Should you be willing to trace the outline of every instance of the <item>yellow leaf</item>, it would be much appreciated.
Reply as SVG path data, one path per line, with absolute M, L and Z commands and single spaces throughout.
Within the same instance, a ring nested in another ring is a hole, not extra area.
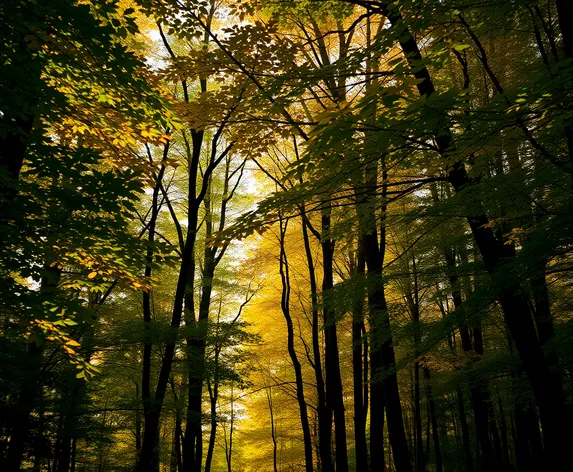
M 89 279 L 93 279 L 97 274 L 97 273 L 98 272 L 94 271 L 90 273 L 89 272 L 88 277 Z
M 67 354 L 71 355 L 75 354 L 75 350 L 74 352 L 71 348 L 68 348 L 68 347 L 64 345 L 62 346 L 64 350 Z

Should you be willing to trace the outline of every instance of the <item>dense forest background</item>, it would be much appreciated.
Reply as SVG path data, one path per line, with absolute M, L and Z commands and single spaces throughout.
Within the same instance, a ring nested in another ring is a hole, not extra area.
M 0 5 L 0 471 L 275 472 L 492 472 L 569 470 L 573 397 L 573 2 L 567 0 L 8 0 Z

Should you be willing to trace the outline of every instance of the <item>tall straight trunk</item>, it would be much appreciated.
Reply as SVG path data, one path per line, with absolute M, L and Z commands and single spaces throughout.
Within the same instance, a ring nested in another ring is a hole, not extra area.
M 68 472 L 72 469 L 75 459 L 75 453 L 74 449 L 78 435 L 76 425 L 78 417 L 78 412 L 82 399 L 86 397 L 86 382 L 82 379 L 75 378 L 75 369 L 68 373 L 68 378 L 71 384 L 70 390 L 63 393 L 61 413 L 63 416 L 62 427 L 59 431 L 57 442 L 59 445 L 55 461 L 57 465 L 54 472 Z M 89 323 L 80 329 L 77 340 L 82 341 L 83 359 L 85 362 L 89 363 L 94 351 L 94 343 L 95 327 L 93 323 Z M 94 310 L 96 305 L 94 298 L 90 297 L 88 304 L 88 308 Z M 95 323 L 96 317 L 94 313 L 91 320 Z
M 571 438 L 571 431 L 562 432 L 561 423 L 566 416 L 565 399 L 562 385 L 553 382 L 544 353 L 539 342 L 527 300 L 519 281 L 509 280 L 499 291 L 499 299 L 506 322 L 533 390 L 539 411 L 544 434 L 548 464 L 552 464 L 556 467 L 566 459 L 564 455 Z M 480 201 L 474 203 L 474 208 L 467 209 L 467 220 L 488 272 L 493 275 L 497 273 L 499 266 L 515 259 L 515 249 L 496 238 Z M 419 67 L 423 59 L 415 40 L 403 23 L 400 13 L 395 7 L 389 8 L 387 4 L 378 4 L 382 13 L 389 19 L 393 27 L 401 30 L 399 43 L 413 71 L 413 75 L 421 81 L 417 86 L 420 95 L 428 97 L 436 91 L 427 67 Z M 449 168 L 447 179 L 457 193 L 464 193 L 472 183 L 463 163 L 458 161 Z M 444 154 L 453 151 L 452 133 L 448 128 L 436 130 L 435 142 L 440 153 Z
M 322 356 L 320 346 L 320 324 L 318 302 L 318 294 L 315 270 L 308 232 L 310 223 L 305 212 L 303 207 L 301 212 L 302 214 L 302 228 L 305 251 L 309 273 L 312 309 L 312 338 L 313 366 L 316 380 L 317 400 L 318 440 L 318 445 L 321 468 L 321 472 L 334 472 L 334 465 L 332 461 L 331 443 L 332 435 L 332 415 L 328 408 L 326 401 L 326 396 L 322 364 Z
M 146 290 L 142 295 L 142 303 L 144 327 L 144 343 L 143 350 L 141 391 L 144 414 L 144 418 L 148 416 L 152 407 L 151 390 L 152 340 L 151 326 L 152 316 L 151 292 Z M 152 195 L 151 211 L 148 226 L 148 245 L 146 255 L 146 263 L 144 271 L 144 276 L 148 281 L 152 275 L 152 269 L 154 257 L 154 247 L 157 219 L 160 211 L 159 194 L 165 170 L 165 163 L 167 159 L 170 147 L 169 140 L 163 150 L 161 165 L 159 172 L 155 180 L 155 184 Z M 157 469 L 158 465 L 153 464 L 154 469 Z
M 289 356 L 291 360 L 295 374 L 296 392 L 297 401 L 299 408 L 300 417 L 303 436 L 305 459 L 305 470 L 308 472 L 313 472 L 313 464 L 312 445 L 306 400 L 305 399 L 303 378 L 301 365 L 296 352 L 294 341 L 295 336 L 292 318 L 290 312 L 290 279 L 288 261 L 285 246 L 285 239 L 288 221 L 283 221 L 281 217 L 280 222 L 280 237 L 279 241 L 280 245 L 279 268 L 282 283 L 281 304 L 281 309 L 287 325 L 287 343 Z
M 514 441 L 516 464 L 517 470 L 526 472 L 540 470 L 545 466 L 544 452 L 539 425 L 539 419 L 536 411 L 535 406 L 531 405 L 528 400 L 524 400 L 520 385 L 523 380 L 523 367 L 519 365 L 511 370 L 512 377 L 515 381 L 513 395 L 515 402 L 513 411 L 515 424 Z M 513 343 L 509 341 L 508 345 L 509 353 L 513 352 Z
M 460 418 L 460 425 L 465 461 L 465 470 L 468 472 L 474 472 L 474 462 L 472 453 L 470 440 L 469 429 L 465 408 L 465 403 L 461 387 L 458 387 L 456 393 L 457 398 L 458 402 L 458 410 Z
M 406 280 L 406 285 L 405 296 L 412 321 L 415 352 L 413 389 L 414 437 L 414 458 L 415 470 L 418 472 L 424 472 L 425 464 L 421 407 L 421 391 L 420 362 L 418 359 L 420 351 L 421 340 L 420 323 L 420 309 L 419 304 L 418 281 L 415 253 L 412 253 L 412 266 L 410 270 L 409 262 L 407 268 L 408 276 Z
M 218 365 L 219 361 L 219 351 L 217 351 L 215 355 L 215 370 L 213 386 L 208 383 L 210 399 L 210 431 L 204 472 L 210 472 L 215 447 L 217 427 L 217 405 L 219 390 Z
M 211 250 L 206 245 L 204 253 L 204 268 L 202 276 L 202 288 L 199 306 L 199 317 L 196 319 L 195 298 L 195 253 L 190 254 L 192 269 L 187 272 L 185 281 L 184 308 L 184 320 L 189 333 L 186 338 L 187 364 L 188 373 L 186 425 L 182 443 L 183 465 L 184 472 L 197 472 L 201 469 L 202 449 L 202 439 L 201 420 L 203 375 L 206 331 L 214 270 L 214 257 Z M 198 167 L 204 140 L 204 131 L 191 130 L 192 148 L 191 161 L 198 165 L 189 173 L 190 185 L 197 186 L 198 176 Z M 190 197 L 188 215 L 194 217 L 193 239 L 197 238 L 197 222 L 200 204 L 195 194 L 195 187 Z M 203 176 L 203 184 L 207 190 L 203 198 L 208 200 L 205 206 L 207 213 L 205 217 L 205 224 L 212 228 L 212 220 L 210 216 L 209 183 Z M 202 85 L 202 90 L 207 88 Z
M 232 472 L 232 466 L 233 444 L 234 422 L 235 417 L 234 408 L 234 392 L 233 385 L 231 385 L 230 415 L 229 441 L 225 443 L 226 450 L 225 448 L 227 472 Z M 276 446 L 276 436 L 273 432 L 274 441 Z
M 464 396 L 462 388 L 459 384 L 456 389 L 456 398 L 457 398 L 462 447 L 464 451 L 465 465 L 464 469 L 468 472 L 474 472 L 474 459 L 471 448 L 469 427 L 467 419 Z M 462 285 L 457 275 L 455 264 L 455 249 L 451 248 L 444 251 L 449 282 L 455 309 L 456 306 L 462 306 Z M 466 322 L 463 320 L 459 326 L 459 330 L 462 343 L 462 349 L 466 350 L 470 350 L 472 345 L 470 333 Z M 448 345 L 452 353 L 456 354 L 456 334 L 454 330 L 448 338 Z M 444 307 L 443 301 L 439 300 L 439 305 L 443 316 L 446 317 L 449 308 Z M 461 246 L 460 254 L 463 262 L 467 265 L 467 257 L 465 248 Z M 467 278 L 465 278 L 464 291 L 467 298 L 471 291 Z M 439 200 L 436 186 L 431 187 L 433 197 L 435 201 Z M 479 456 L 479 447 L 475 455 Z M 459 441 L 459 434 L 456 439 Z
M 503 405 L 501 399 L 499 399 L 498 402 L 500 433 L 502 449 L 503 458 L 503 462 L 507 470 L 511 470 L 512 468 L 510 456 L 509 440 L 508 436 L 507 427 L 506 417 L 504 411 Z
M 177 462 L 177 472 L 183 472 L 182 449 L 181 443 L 182 433 L 182 415 L 177 411 L 175 422 L 175 429 L 174 433 L 175 439 L 175 451 Z
M 496 460 L 489 435 L 489 410 L 488 406 L 489 392 L 481 379 L 469 378 L 470 397 L 474 414 L 474 421 L 479 447 L 478 456 L 483 463 L 484 467 L 494 467 Z M 463 302 L 461 286 L 456 265 L 456 247 L 444 249 L 444 256 L 447 274 L 455 310 L 459 312 L 458 319 L 460 317 L 459 330 L 463 352 L 470 356 L 474 354 L 483 355 L 483 344 L 480 340 L 481 335 L 474 339 L 473 344 Z M 438 200 L 437 192 L 434 186 L 432 192 L 436 201 Z M 474 332 L 481 333 L 481 329 Z
M 529 446 L 531 454 L 531 462 L 533 470 L 541 470 L 544 466 L 544 447 L 539 426 L 539 418 L 537 412 L 533 406 L 529 406 L 526 411 L 527 431 L 528 432 Z
M 336 472 L 348 472 L 348 458 L 347 451 L 345 417 L 342 385 L 335 313 L 332 297 L 332 291 L 334 283 L 333 276 L 334 250 L 335 244 L 331 234 L 331 210 L 330 203 L 325 203 L 322 212 L 322 236 L 321 243 L 323 262 L 323 286 L 322 284 L 324 312 L 326 388 L 326 403 L 329 410 L 333 413 L 335 429 L 335 456 Z
M 201 425 L 202 411 L 202 395 L 205 372 L 205 356 L 207 328 L 211 300 L 212 284 L 215 268 L 215 255 L 212 248 L 206 248 L 204 255 L 204 268 L 202 278 L 202 288 L 198 320 L 194 320 L 195 314 L 189 308 L 185 323 L 191 328 L 191 333 L 187 339 L 187 358 L 189 376 L 188 391 L 188 401 L 185 434 L 183 444 L 183 464 L 185 472 L 200 472 L 202 463 L 202 429 Z M 192 300 L 191 287 L 189 286 L 188 306 L 192 307 Z
M 362 335 L 364 328 L 363 310 L 364 306 L 364 291 L 361 289 L 356 291 L 353 310 L 352 333 L 352 354 L 353 374 L 354 416 L 354 430 L 355 452 L 356 467 L 358 471 L 368 472 L 369 468 L 368 463 L 368 454 L 366 433 L 367 411 L 367 400 L 365 397 L 367 393 L 367 366 L 362 362 L 368 358 L 363 355 L 363 350 L 367 348 L 367 341 Z M 356 266 L 354 276 L 359 277 L 358 284 L 362 284 L 365 273 L 365 260 L 360 240 L 358 244 Z
M 375 165 L 367 170 L 365 192 L 356 191 L 359 230 L 367 268 L 367 296 L 370 315 L 371 339 L 370 351 L 371 379 L 371 449 L 370 447 L 372 471 L 384 470 L 384 458 L 380 453 L 383 446 L 383 411 L 380 407 L 385 406 L 388 426 L 388 430 L 392 453 L 397 472 L 413 472 L 400 401 L 392 334 L 385 295 L 385 286 L 382 272 L 386 243 L 385 215 L 387 202 L 382 203 L 382 221 L 379 242 L 373 202 L 377 186 L 377 170 Z M 385 198 L 386 178 L 383 169 L 383 199 Z M 373 432 L 375 436 L 377 443 L 373 442 Z
M 270 387 L 266 389 L 267 401 L 269 409 L 271 427 L 271 437 L 273 445 L 273 472 L 278 472 L 278 453 L 277 455 L 278 448 L 275 423 L 274 416 L 274 411 L 272 395 L 272 388 Z
M 423 371 L 426 384 L 426 397 L 428 401 L 429 415 L 431 426 L 432 436 L 434 447 L 434 453 L 436 469 L 436 472 L 443 472 L 443 464 L 441 450 L 440 437 L 435 402 L 432 391 L 431 380 L 431 374 L 430 369 L 426 366 L 424 366 Z
M 136 408 L 134 413 L 135 415 L 135 464 L 137 464 L 137 460 L 141 447 L 141 429 L 142 427 L 141 412 L 139 408 Z M 138 402 L 140 399 L 140 392 L 139 383 L 135 381 L 135 398 Z
M 177 438 L 176 434 L 177 434 L 174 427 L 174 430 L 171 447 L 171 452 L 169 468 L 169 472 L 178 472 L 177 461 L 177 455 L 176 444 Z
M 181 442 L 182 430 L 181 426 L 182 422 L 182 416 L 181 411 L 184 400 L 184 396 L 182 393 L 179 397 L 176 393 L 174 380 L 171 381 L 174 396 L 175 406 L 175 413 L 172 445 L 170 467 L 170 472 L 182 472 L 183 469 L 182 464 L 182 459 Z
M 424 472 L 425 467 L 424 458 L 424 453 L 423 430 L 421 408 L 421 402 L 420 385 L 421 381 L 420 376 L 420 365 L 419 361 L 414 361 L 414 396 L 413 400 L 414 414 L 413 423 L 414 431 L 414 446 L 415 470 L 418 472 Z
M 76 437 L 75 429 L 76 419 L 76 410 L 80 395 L 84 386 L 84 380 L 73 379 L 71 388 L 69 394 L 69 398 L 64 400 L 70 403 L 61 410 L 64 417 L 62 427 L 59 432 L 60 437 L 57 442 L 59 445 L 55 462 L 57 461 L 57 466 L 54 472 L 67 472 L 70 470 L 72 451 L 72 445 Z
M 493 412 L 491 406 L 490 394 L 488 389 L 484 382 L 473 379 L 470 382 L 470 390 L 474 407 L 476 430 L 480 447 L 482 463 L 484 468 L 498 467 L 500 463 L 500 458 L 496 453 L 490 434 L 495 432 L 491 429 L 491 425 L 495 426 L 495 418 L 492 417 Z M 478 356 L 482 357 L 484 353 L 482 330 L 481 329 L 481 323 L 476 322 L 472 330 L 473 336 L 473 350 Z M 495 434 L 491 436 L 495 440 Z
M 567 58 L 573 58 L 573 32 L 571 29 L 571 25 L 573 22 L 573 6 L 569 0 L 556 0 L 559 24 L 562 35 L 564 52 Z
M 368 299 L 372 318 L 370 324 L 372 332 L 371 351 L 371 368 L 372 374 L 371 397 L 371 435 L 374 428 L 381 432 L 384 423 L 372 423 L 376 419 L 383 419 L 383 414 L 376 410 L 375 404 L 384 405 L 386 409 L 389 436 L 392 449 L 395 467 L 398 472 L 411 472 L 412 468 L 405 431 L 395 366 L 395 357 L 382 276 L 381 256 L 378 247 L 376 233 L 363 235 L 364 245 L 368 270 Z M 371 441 L 371 458 L 372 470 L 381 470 L 375 468 L 375 460 L 378 458 L 374 456 Z M 376 444 L 376 448 L 381 448 L 381 444 Z M 380 380 L 381 375 L 385 377 Z
M 501 440 L 495 416 L 493 409 L 493 404 L 492 406 L 490 402 L 489 429 L 490 433 L 496 458 L 496 462 L 501 470 L 506 470 L 506 465 L 504 464 Z

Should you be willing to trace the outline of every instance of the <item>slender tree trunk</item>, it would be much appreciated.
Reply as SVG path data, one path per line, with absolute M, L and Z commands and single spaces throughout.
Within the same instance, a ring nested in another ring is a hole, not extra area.
M 226 250 L 227 245 L 220 249 L 206 244 L 204 250 L 201 294 L 198 312 L 198 317 L 196 321 L 193 306 L 194 278 L 190 275 L 188 282 L 188 291 L 186 297 L 186 324 L 191 328 L 191 332 L 187 339 L 188 370 L 189 376 L 187 422 L 183 446 L 183 462 L 185 472 L 200 472 L 202 467 L 203 441 L 201 424 L 203 389 L 206 374 L 205 369 L 206 339 L 208 327 L 214 276 L 218 264 Z M 203 176 L 204 182 L 208 182 L 203 200 L 205 211 L 204 223 L 205 227 L 205 241 L 209 241 L 213 237 L 214 228 L 213 213 L 211 197 L 211 184 L 208 177 Z M 226 160 L 223 197 L 219 214 L 219 231 L 223 231 L 225 223 L 227 203 L 233 197 L 234 189 L 230 192 L 230 159 Z M 199 137 L 194 143 L 194 150 L 200 147 Z M 215 159 L 216 146 L 212 145 L 212 159 Z M 235 188 L 241 179 L 239 175 Z
M 507 471 L 512 470 L 511 460 L 510 457 L 509 440 L 508 436 L 506 418 L 503 407 L 501 399 L 499 399 L 498 404 L 500 423 L 500 431 L 501 441 L 503 453 L 503 462 Z
M 12 412 L 13 421 L 10 433 L 10 440 L 3 469 L 7 472 L 20 472 L 25 451 L 29 433 L 30 416 L 33 410 L 40 387 L 39 373 L 43 359 L 43 350 L 34 343 L 29 343 L 26 355 L 26 377 L 28 378 L 23 385 L 16 404 Z
M 421 408 L 421 390 L 420 363 L 418 359 L 420 352 L 421 339 L 420 326 L 420 314 L 418 284 L 418 278 L 416 264 L 416 257 L 414 252 L 412 252 L 412 267 L 407 263 L 407 273 L 405 296 L 412 321 L 415 352 L 413 390 L 413 403 L 414 455 L 415 470 L 418 472 L 424 472 L 425 467 L 423 439 L 423 432 Z
M 305 458 L 305 470 L 308 472 L 313 472 L 313 467 L 312 444 L 309 425 L 307 407 L 304 391 L 304 386 L 301 365 L 296 352 L 294 341 L 294 331 L 292 319 L 290 312 L 290 279 L 288 261 L 285 246 L 285 240 L 288 221 L 285 221 L 280 218 L 280 237 L 279 241 L 280 245 L 279 270 L 282 284 L 281 305 L 281 309 L 287 325 L 287 338 L 288 352 L 294 369 L 296 386 L 296 395 L 298 404 L 303 435 Z
M 430 382 L 431 378 L 431 374 L 430 369 L 426 366 L 424 366 L 423 370 L 426 383 L 426 396 L 428 400 L 429 414 L 431 425 L 432 435 L 434 447 L 434 453 L 436 469 L 436 472 L 443 472 L 443 467 L 440 439 L 437 414 L 436 412 L 435 401 L 432 392 L 432 387 Z
M 374 405 L 379 402 L 386 407 L 388 430 L 395 465 L 398 472 L 408 472 L 412 470 L 405 431 L 397 379 L 393 342 L 385 297 L 381 271 L 381 257 L 379 252 L 375 234 L 364 234 L 364 243 L 368 273 L 368 283 L 370 311 L 372 315 L 371 327 L 373 335 L 371 343 L 371 359 L 372 379 L 371 395 L 372 399 L 371 412 L 371 422 L 376 414 Z M 372 470 L 376 470 L 374 460 L 371 443 L 371 450 Z M 383 424 L 371 424 L 371 428 L 383 428 Z M 383 387 L 382 391 L 375 385 L 380 383 Z M 380 375 L 384 376 L 383 381 L 379 380 Z M 383 415 L 378 414 L 378 420 Z M 381 448 L 377 443 L 376 447 Z
M 272 388 L 268 387 L 266 390 L 267 400 L 269 410 L 271 426 L 271 437 L 273 445 L 273 472 L 278 472 L 278 456 L 277 454 L 278 448 L 274 416 L 274 412 L 272 394 Z
M 317 397 L 318 443 L 319 453 L 321 468 L 321 472 L 334 472 L 334 465 L 332 461 L 331 441 L 332 435 L 332 413 L 330 412 L 326 403 L 326 396 L 322 364 L 322 356 L 320 348 L 320 326 L 318 302 L 318 294 L 315 270 L 308 232 L 310 223 L 305 212 L 303 206 L 302 213 L 302 224 L 303 238 L 309 274 L 309 278 L 311 294 L 312 312 L 312 339 L 313 365 L 316 379 Z
M 197 236 L 199 208 L 207 194 L 211 175 L 220 161 L 215 155 L 218 140 L 224 128 L 223 123 L 212 138 L 212 152 L 209 164 L 202 172 L 200 189 L 198 192 L 199 174 L 199 166 L 205 133 L 204 130 L 191 129 L 192 149 L 187 157 L 189 166 L 187 203 L 188 207 L 188 224 L 186 238 L 182 248 L 181 261 L 171 320 L 172 336 L 166 344 L 152 408 L 146 416 L 142 451 L 136 472 L 155 472 L 156 458 L 157 454 L 153 452 L 153 447 L 159 432 L 159 421 L 175 351 L 178 329 L 184 316 L 187 327 L 192 330 L 198 328 L 199 332 L 205 328 L 208 314 L 208 302 L 206 317 L 204 300 L 210 297 L 211 281 L 208 281 L 202 296 L 198 324 L 195 318 L 194 296 L 195 260 L 194 252 Z M 198 375 L 191 364 L 191 359 L 201 359 L 202 341 L 200 335 L 194 339 L 187 338 L 188 369 L 190 374 L 188 390 L 188 405 L 186 431 L 183 443 L 183 467 L 186 472 L 200 471 L 202 452 L 201 417 L 200 419 L 202 383 L 192 381 L 195 375 L 202 376 L 203 363 L 198 364 Z M 210 37 L 210 25 L 214 10 L 213 1 L 206 20 L 207 28 L 202 39 L 208 44 Z M 164 34 L 159 22 L 159 32 L 172 61 L 177 59 Z M 186 79 L 181 81 L 185 103 L 190 103 Z M 198 80 L 201 92 L 207 92 L 207 79 L 203 77 Z M 194 356 L 198 348 L 199 356 Z
M 231 408 L 230 415 L 230 420 L 229 437 L 228 444 L 226 441 L 226 447 L 225 452 L 226 454 L 227 472 L 232 472 L 232 464 L 233 444 L 234 422 L 235 417 L 234 410 L 234 390 L 231 384 L 231 399 L 230 404 Z M 274 436 L 274 440 L 276 441 L 276 436 Z M 274 425 L 274 418 L 273 423 Z
M 142 425 L 141 416 L 141 412 L 139 408 L 135 408 L 135 413 L 135 464 L 137 464 L 137 459 L 139 455 L 141 448 L 141 431 Z M 139 403 L 140 398 L 139 383 L 135 381 L 135 398 Z
M 480 381 L 470 377 L 469 382 L 470 396 L 474 413 L 474 422 L 479 446 L 480 458 L 485 468 L 495 467 L 496 462 L 494 452 L 489 435 L 489 414 L 488 405 L 489 393 L 486 386 Z M 460 312 L 462 318 L 459 329 L 463 352 L 471 356 L 475 351 L 479 356 L 483 355 L 483 345 L 481 341 L 481 334 L 474 341 L 474 346 L 472 343 L 470 332 L 464 311 L 460 282 L 458 277 L 456 265 L 456 250 L 454 248 L 445 250 L 445 259 L 455 310 Z M 477 334 L 481 333 L 481 328 L 476 331 Z
M 151 324 L 152 320 L 152 308 L 151 291 L 144 291 L 142 295 L 142 301 L 144 328 L 144 340 L 142 366 L 142 372 L 141 391 L 144 416 L 144 423 L 146 428 L 153 408 L 151 394 L 151 383 L 152 349 L 153 345 L 152 340 Z M 152 275 L 152 269 L 154 257 L 154 247 L 157 219 L 160 211 L 159 194 L 165 170 L 165 163 L 167 159 L 170 147 L 169 141 L 164 147 L 162 157 L 161 166 L 155 180 L 155 184 L 152 195 L 151 211 L 148 226 L 148 245 L 146 255 L 146 265 L 144 271 L 144 276 L 148 281 Z M 158 455 L 154 453 L 148 470 L 158 470 Z M 141 452 L 141 442 L 137 450 Z
M 331 209 L 329 203 L 325 203 L 325 208 L 322 212 L 322 238 L 321 242 L 323 261 L 323 292 L 325 344 L 326 384 L 326 402 L 328 409 L 334 414 L 335 436 L 335 460 L 337 472 L 348 472 L 348 460 L 347 451 L 345 417 L 342 385 L 335 313 L 332 297 L 333 281 L 333 260 L 335 243 L 330 233 L 331 229 Z
M 353 388 L 354 400 L 354 430 L 356 465 L 357 471 L 361 471 L 368 472 L 369 468 L 368 461 L 368 454 L 366 433 L 367 411 L 367 407 L 365 395 L 367 391 L 367 382 L 365 378 L 367 374 L 367 367 L 362 362 L 368 358 L 363 355 L 363 350 L 368 348 L 364 346 L 366 340 L 362 335 L 364 328 L 363 308 L 364 302 L 364 291 L 360 289 L 355 296 L 355 300 L 353 312 L 352 333 Z M 365 273 L 365 261 L 360 241 L 358 243 L 356 267 L 354 276 L 358 278 L 357 283 L 361 286 Z
M 218 351 L 215 357 L 215 375 L 213 388 L 209 384 L 210 404 L 210 413 L 211 419 L 209 440 L 205 464 L 205 472 L 210 472 L 215 447 L 217 427 L 217 407 L 219 382 L 217 373 L 218 367 Z
M 476 434 L 478 438 L 483 466 L 486 470 L 492 467 L 497 467 L 499 462 L 496 457 L 493 445 L 489 435 L 490 427 L 490 395 L 486 385 L 481 381 L 477 381 L 474 379 L 470 379 L 470 391 L 474 413 L 474 417 L 476 428 Z M 479 325 L 473 328 L 474 338 L 474 350 L 477 355 L 483 356 L 483 345 L 481 333 L 481 328 Z
M 189 373 L 188 396 L 188 404 L 185 434 L 183 444 L 183 463 L 185 472 L 200 472 L 202 463 L 202 429 L 201 425 L 202 411 L 202 395 L 205 372 L 205 356 L 207 328 L 212 290 L 212 284 L 215 268 L 215 258 L 212 248 L 205 248 L 202 290 L 199 309 L 199 317 L 197 321 L 191 319 L 195 314 L 190 312 L 186 319 L 191 328 L 191 334 L 187 339 L 188 367 Z M 188 304 L 192 304 L 190 295 Z
M 83 380 L 74 378 L 72 381 L 72 386 L 69 393 L 69 397 L 64 399 L 65 405 L 62 409 L 64 417 L 62 427 L 60 431 L 61 436 L 58 441 L 59 445 L 59 449 L 57 455 L 57 467 L 55 472 L 68 472 L 70 469 L 72 453 L 72 446 L 76 437 L 75 427 L 77 418 L 76 419 L 77 404 L 85 383 Z M 65 397 L 68 395 L 66 391 Z
M 425 467 L 424 460 L 423 431 L 421 408 L 420 381 L 421 383 L 420 374 L 420 365 L 419 361 L 414 361 L 414 400 L 413 406 L 414 418 L 414 440 L 415 462 L 415 470 L 418 472 L 424 472 Z
M 467 472 L 474 472 L 474 464 L 470 441 L 469 430 L 465 408 L 465 404 L 463 395 L 462 390 L 458 386 L 456 394 L 458 401 L 458 409 L 460 417 L 460 424 L 462 439 L 465 461 L 466 461 L 465 468 Z

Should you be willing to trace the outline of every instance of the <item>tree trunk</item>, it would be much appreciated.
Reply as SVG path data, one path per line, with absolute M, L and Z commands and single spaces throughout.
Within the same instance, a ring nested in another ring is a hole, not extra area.
M 462 391 L 460 387 L 458 387 L 456 393 L 458 401 L 458 409 L 460 417 L 460 424 L 462 439 L 465 461 L 465 468 L 467 472 L 474 472 L 474 464 L 470 441 L 469 430 L 465 408 L 465 404 L 463 395 Z
M 426 365 L 423 370 L 424 372 L 424 378 L 426 382 L 426 396 L 428 400 L 429 414 L 431 425 L 432 435 L 434 447 L 434 453 L 436 469 L 436 472 L 443 472 L 443 466 L 439 430 L 434 397 L 433 398 L 431 383 L 430 384 L 431 377 L 431 373 L 429 368 Z
M 195 240 L 195 230 L 197 223 L 197 213 L 190 212 L 190 219 L 187 234 L 187 238 L 182 255 L 182 262 L 180 268 L 172 313 L 170 338 L 165 346 L 163 359 L 160 370 L 153 402 L 147 412 L 144 412 L 144 432 L 141 452 L 136 472 L 155 472 L 158 468 L 158 446 L 160 419 L 172 365 L 177 337 L 177 330 L 180 325 L 183 312 L 183 304 L 186 292 L 188 275 L 194 266 L 192 257 Z
M 13 409 L 9 443 L 3 469 L 7 472 L 19 472 L 27 444 L 30 427 L 30 417 L 41 391 L 42 379 L 43 348 L 32 342 L 28 344 L 24 362 L 24 380 L 16 404 Z M 61 270 L 45 264 L 45 275 L 42 280 L 39 294 L 49 300 L 56 294 L 58 284 L 61 277 Z
M 318 443 L 321 472 L 334 472 L 334 465 L 332 461 L 331 443 L 332 433 L 332 415 L 327 406 L 320 347 L 320 327 L 318 303 L 318 294 L 315 271 L 308 231 L 310 222 L 308 220 L 303 206 L 302 212 L 302 224 L 303 238 L 308 268 L 311 293 L 312 313 L 312 337 L 313 365 L 316 379 L 317 399 Z
M 151 394 L 152 335 L 151 330 L 152 313 L 151 296 L 151 291 L 144 291 L 142 295 L 142 303 L 144 327 L 144 340 L 142 364 L 142 371 L 141 392 L 144 415 L 144 422 L 146 430 L 154 406 Z M 144 276 L 148 281 L 152 275 L 152 269 L 154 257 L 154 246 L 157 220 L 160 210 L 159 195 L 165 170 L 165 163 L 168 157 L 170 146 L 168 141 L 163 150 L 161 166 L 155 180 L 155 184 L 152 195 L 151 211 L 148 226 L 148 245 L 146 255 L 146 263 L 144 271 Z M 158 470 L 158 457 L 155 452 L 150 459 L 149 470 Z M 139 444 L 138 452 L 141 451 L 141 444 Z M 137 438 L 141 443 L 141 438 Z
M 325 344 L 326 384 L 326 402 L 328 409 L 334 414 L 335 436 L 335 454 L 336 472 L 348 472 L 348 460 L 347 451 L 345 417 L 342 385 L 335 313 L 332 297 L 333 281 L 333 260 L 335 243 L 330 233 L 331 229 L 331 209 L 329 203 L 325 203 L 322 213 L 322 238 L 321 242 L 323 261 L 323 292 Z
M 369 468 L 368 463 L 368 454 L 366 433 L 367 407 L 365 395 L 367 391 L 367 377 L 365 380 L 365 375 L 367 375 L 367 368 L 362 362 L 368 358 L 363 355 L 363 349 L 367 349 L 366 342 L 366 338 L 361 337 L 364 330 L 363 308 L 364 302 L 364 290 L 357 290 L 353 311 L 352 334 L 352 348 L 354 411 L 354 427 L 355 453 L 356 467 L 358 471 L 368 472 Z M 365 273 L 365 261 L 360 241 L 358 244 L 356 266 L 354 276 L 358 278 L 358 284 L 362 284 Z
M 2 121 L 9 124 L 3 131 L 0 142 L 0 244 L 3 244 L 5 236 L 3 228 L 4 224 L 3 220 L 10 215 L 10 204 L 18 193 L 18 183 L 25 158 L 34 122 L 34 109 L 38 103 L 38 88 L 43 67 L 42 61 L 27 45 L 26 39 L 23 33 L 15 49 L 15 57 L 21 59 L 16 59 L 13 66 L 27 71 L 29 79 L 28 84 L 38 81 L 29 89 L 23 88 L 21 84 L 9 80 L 4 82 L 5 90 L 18 95 L 22 98 L 24 107 L 12 116 L 4 110 L 2 116 Z
M 389 438 L 397 472 L 413 472 L 404 425 L 397 377 L 392 333 L 388 314 L 382 270 L 383 266 L 386 241 L 386 232 L 384 222 L 386 207 L 383 201 L 380 243 L 378 240 L 375 213 L 372 206 L 376 192 L 377 174 L 375 166 L 367 170 L 365 194 L 355 190 L 357 197 L 357 211 L 359 218 L 359 230 L 366 261 L 368 302 L 370 315 L 371 339 L 370 353 L 371 359 L 371 447 L 370 447 L 372 471 L 384 470 L 384 459 L 380 453 L 383 447 L 383 415 L 382 404 L 386 407 Z
M 210 472 L 215 445 L 217 428 L 217 411 L 218 389 L 218 384 L 219 382 L 217 377 L 218 363 L 218 353 L 216 353 L 215 362 L 215 373 L 214 384 L 212 388 L 209 388 L 210 400 L 210 429 L 209 440 L 205 464 L 205 472 Z
M 304 392 L 304 386 L 301 365 L 295 349 L 294 338 L 295 337 L 292 319 L 290 312 L 290 279 L 288 261 L 285 246 L 285 240 L 288 221 L 283 221 L 280 217 L 280 247 L 279 270 L 282 284 L 281 305 L 281 309 L 287 325 L 287 339 L 288 351 L 293 367 L 295 375 L 296 391 L 296 395 L 298 404 L 303 435 L 305 458 L 305 470 L 308 472 L 313 472 L 313 465 L 312 444 L 309 425 L 307 407 Z

